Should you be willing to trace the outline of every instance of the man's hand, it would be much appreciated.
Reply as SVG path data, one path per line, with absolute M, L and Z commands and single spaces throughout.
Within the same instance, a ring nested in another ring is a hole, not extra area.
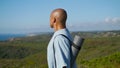
M 66 68 L 66 66 L 63 66 L 63 68 Z

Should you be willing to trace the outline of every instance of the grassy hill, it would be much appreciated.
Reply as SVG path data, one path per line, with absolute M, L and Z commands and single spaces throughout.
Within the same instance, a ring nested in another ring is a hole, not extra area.
M 112 68 L 119 68 L 120 62 L 117 62 L 116 60 L 119 60 L 120 58 L 120 41 L 119 43 L 120 37 L 103 37 L 101 38 L 87 38 L 81 50 L 77 59 L 77 63 L 80 64 L 79 67 L 82 66 L 80 67 L 87 68 L 111 68 L 112 65 Z M 111 62 L 111 60 L 115 60 L 116 61 L 115 62 Z M 114 56 L 114 54 L 117 54 L 117 56 Z M 106 58 L 110 57 L 109 58 L 109 59 Z M 102 57 L 102 61 L 101 59 Z
M 16 40 L 10 41 L 4 41 L 0 42 L 0 68 L 48 68 L 47 63 L 47 45 L 51 37 L 51 35 L 41 35 L 37 36 L 30 37 L 18 38 L 14 39 Z M 81 50 L 77 58 L 77 62 L 78 68 L 111 68 L 120 68 L 120 36 L 97 37 L 91 37 L 89 36 L 85 38 L 85 41 Z M 81 35 L 84 36 L 86 35 Z
M 83 64 L 83 67 L 87 66 L 85 67 L 90 68 L 120 68 L 120 52 L 115 52 L 117 53 L 114 53 L 108 56 L 97 58 L 87 61 L 82 61 L 81 64 Z M 82 66 L 81 65 L 81 67 L 82 67 Z

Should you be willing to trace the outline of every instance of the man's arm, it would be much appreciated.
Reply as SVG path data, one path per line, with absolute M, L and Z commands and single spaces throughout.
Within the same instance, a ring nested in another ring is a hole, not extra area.
M 70 68 L 70 45 L 69 40 L 64 37 L 60 35 L 58 35 L 55 39 L 54 41 L 55 53 L 56 64 L 57 68 Z

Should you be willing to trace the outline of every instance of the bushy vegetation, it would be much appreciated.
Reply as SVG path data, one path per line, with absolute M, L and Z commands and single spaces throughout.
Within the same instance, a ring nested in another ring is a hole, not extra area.
M 106 63 L 109 62 L 111 59 L 112 61 L 112 57 L 108 59 L 109 61 L 106 61 L 106 58 L 103 57 L 108 57 L 113 54 L 117 52 L 117 53 L 120 53 L 120 41 L 119 43 L 120 37 L 103 37 L 99 38 L 86 38 L 86 41 L 85 41 L 83 46 L 81 50 L 77 59 L 77 63 L 81 65 L 77 65 L 80 67 L 85 68 L 110 68 L 105 66 L 109 66 L 111 64 L 112 67 L 115 68 L 119 68 L 120 66 L 118 66 L 118 64 L 120 65 L 120 63 L 117 62 L 117 63 L 112 62 L 109 64 Z M 104 64 L 101 64 L 102 62 L 101 63 L 96 61 L 92 62 L 90 62 L 97 59 L 101 59 L 99 58 L 103 58 L 103 59 L 106 64 L 102 63 Z M 120 54 L 118 54 L 119 57 L 114 58 L 114 60 L 116 60 L 120 59 L 120 55 Z
M 0 58 L 3 59 L 1 58 L 8 59 L 20 59 L 32 54 L 39 52 L 39 50 L 37 49 L 25 47 L 17 46 L 6 46 L 2 45 L 4 46 L 0 46 Z
M 88 68 L 119 68 L 120 66 L 120 52 L 115 52 L 117 53 L 114 53 L 108 56 L 97 58 L 87 61 L 82 61 L 81 63 Z
M 11 41 L 0 42 L 0 68 L 48 68 L 47 63 L 47 46 L 49 41 L 51 37 L 51 35 L 42 35 L 38 36 L 29 37 L 21 38 L 16 38 L 15 40 Z M 77 63 L 78 68 L 110 68 L 120 68 L 120 41 L 119 43 L 120 37 L 115 37 L 117 36 L 111 37 L 111 36 L 109 37 L 96 37 L 90 38 L 92 37 L 86 37 L 85 41 L 78 56 L 76 61 Z

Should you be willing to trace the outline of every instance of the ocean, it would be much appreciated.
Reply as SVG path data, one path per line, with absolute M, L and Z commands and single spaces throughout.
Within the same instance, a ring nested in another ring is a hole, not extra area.
M 0 34 L 0 41 L 5 41 L 11 38 L 23 37 L 27 36 L 24 34 Z

